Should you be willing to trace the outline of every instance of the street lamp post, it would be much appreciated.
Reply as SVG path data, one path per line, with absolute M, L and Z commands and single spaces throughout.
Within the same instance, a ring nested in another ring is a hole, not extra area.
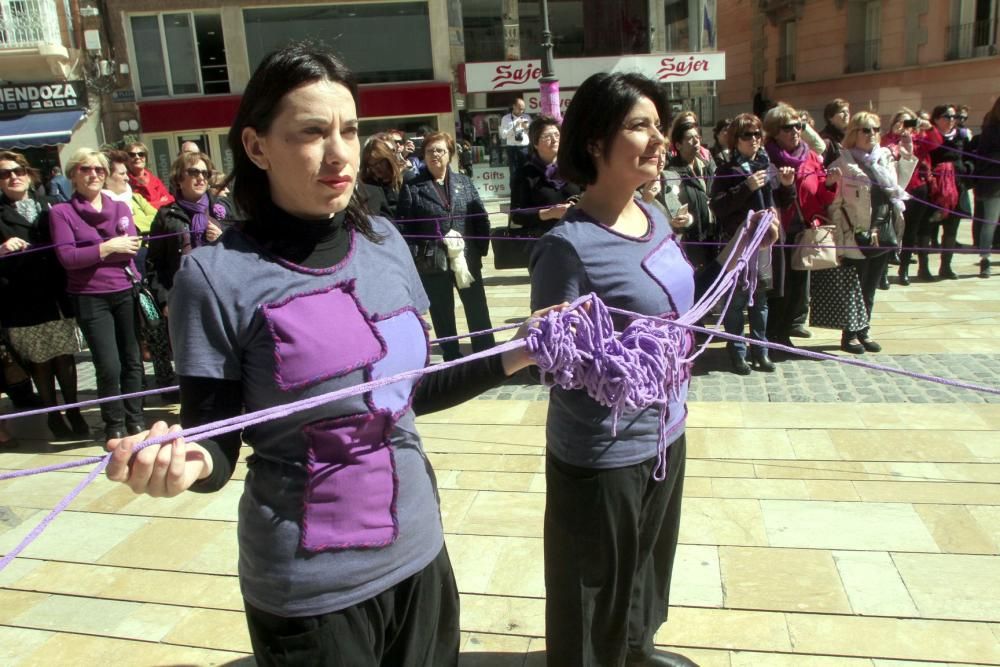
M 555 75 L 554 66 L 552 36 L 549 26 L 547 0 L 539 0 L 542 20 L 542 45 L 543 50 L 542 61 L 542 76 L 540 80 L 540 100 L 542 113 L 549 115 L 561 121 L 559 90 L 559 82 Z

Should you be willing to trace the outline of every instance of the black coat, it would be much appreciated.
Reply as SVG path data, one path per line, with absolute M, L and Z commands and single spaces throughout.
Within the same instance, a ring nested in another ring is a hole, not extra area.
M 191 239 L 183 234 L 190 232 L 191 215 L 175 201 L 160 208 L 152 223 L 150 230 L 150 237 L 168 234 L 165 238 L 151 238 L 148 245 L 145 277 L 151 291 L 161 307 L 166 305 L 175 275 L 179 269 L 183 255 L 191 251 L 191 246 L 185 243 Z M 227 208 L 216 198 L 209 194 L 209 220 L 224 230 L 227 221 L 216 218 L 212 211 L 217 204 Z
M 548 207 L 567 202 L 569 197 L 580 195 L 581 189 L 574 184 L 566 182 L 559 188 L 545 176 L 545 169 L 539 160 L 533 157 L 514 172 L 511 187 L 510 205 L 512 212 L 510 216 L 511 222 L 533 232 L 542 233 L 554 227 L 558 220 L 541 220 L 537 211 L 517 212 L 518 209 Z
M 464 175 L 449 170 L 446 182 L 447 191 L 444 196 L 425 166 L 416 178 L 405 184 L 399 194 L 397 210 L 398 227 L 410 246 L 418 269 L 422 273 L 440 273 L 448 270 L 446 253 L 442 242 L 433 238 L 412 238 L 443 236 L 452 229 L 467 237 L 465 244 L 465 254 L 470 270 L 479 270 L 482 265 L 482 257 L 487 255 L 489 248 L 490 222 L 484 206 L 471 180 Z M 420 218 L 418 222 L 406 221 Z
M 66 292 L 66 273 L 52 249 L 24 254 L 17 252 L 0 258 L 0 324 L 4 327 L 19 327 L 34 326 L 74 315 L 71 300 Z M 49 223 L 49 207 L 58 201 L 51 198 L 40 199 L 42 209 L 34 224 L 30 224 L 17 210 L 13 202 L 0 194 L 0 244 L 15 236 L 35 246 L 52 245 Z

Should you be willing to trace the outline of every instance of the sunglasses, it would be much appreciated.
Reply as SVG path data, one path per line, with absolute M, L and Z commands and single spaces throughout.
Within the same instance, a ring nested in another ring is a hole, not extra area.
M 803 123 L 794 123 L 790 124 L 782 125 L 780 129 L 787 132 L 798 131 L 802 131 L 803 127 Z
M 862 132 L 868 135 L 879 134 L 881 130 L 881 128 L 877 126 L 875 127 L 862 127 L 858 129 Z
M 95 174 L 100 177 L 105 177 L 107 174 L 107 170 L 103 166 L 87 165 L 78 165 L 77 170 L 81 173 L 88 175 Z
M 23 177 L 27 174 L 27 170 L 23 167 L 16 167 L 11 169 L 0 169 L 0 180 L 4 180 L 8 179 L 12 175 L 19 177 Z
M 404 145 L 405 142 L 402 140 L 394 140 L 394 143 L 397 145 Z
M 763 137 L 762 132 L 758 130 L 759 131 L 755 131 L 745 132 L 739 135 L 740 138 L 746 140 L 759 139 Z
M 210 170 L 201 170 L 194 168 L 188 168 L 184 171 L 188 177 L 194 178 L 201 177 L 206 180 L 208 180 L 212 173 Z
M 148 154 L 144 151 L 137 151 L 131 152 L 131 151 L 127 153 L 129 157 L 136 158 L 145 158 Z
M 939 117 L 946 119 L 951 120 L 956 118 L 957 117 L 953 114 L 943 114 Z

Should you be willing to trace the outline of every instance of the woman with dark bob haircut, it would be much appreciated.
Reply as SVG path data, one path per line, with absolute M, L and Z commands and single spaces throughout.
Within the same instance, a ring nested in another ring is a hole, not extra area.
M 429 305 L 404 241 L 388 220 L 363 214 L 356 188 L 360 158 L 356 83 L 346 67 L 326 51 L 298 44 L 266 56 L 249 82 L 228 138 L 235 162 L 234 198 L 247 221 L 188 254 L 175 278 L 169 303 L 181 397 L 181 425 L 189 427 L 302 399 L 426 365 L 428 341 L 421 316 Z M 140 440 L 169 432 L 163 421 L 136 437 L 110 442 L 108 477 L 154 497 L 219 490 L 233 474 L 242 441 L 252 449 L 239 510 L 239 576 L 255 659 L 261 665 L 439 666 L 457 664 L 460 633 L 458 594 L 444 540 L 433 474 L 415 430 L 414 415 L 452 406 L 494 385 L 529 362 L 523 349 L 432 375 L 419 383 L 403 382 L 199 443 L 176 439 L 170 444 L 145 449 L 130 460 L 130 449 Z
M 549 666 L 694 665 L 684 656 L 654 649 L 653 637 L 667 615 L 671 573 L 678 539 L 685 461 L 686 382 L 679 399 L 667 405 L 664 452 L 660 445 L 660 406 L 652 406 L 613 425 L 610 411 L 579 390 L 551 389 L 547 422 L 546 501 L 544 528 L 546 599 L 546 647 Z M 641 184 L 657 178 L 659 158 L 665 143 L 661 121 L 668 112 L 659 85 L 638 73 L 593 74 L 576 92 L 564 119 L 558 161 L 563 176 L 586 188 L 580 200 L 538 243 L 531 260 L 531 303 L 538 308 L 594 293 L 610 306 L 654 316 L 684 313 L 691 308 L 698 294 L 723 268 L 717 259 L 695 275 L 671 227 L 686 227 L 689 215 L 668 220 L 657 208 L 635 200 L 632 195 Z M 615 323 L 619 330 L 628 323 L 620 316 Z M 720 254 L 724 263 L 732 248 Z

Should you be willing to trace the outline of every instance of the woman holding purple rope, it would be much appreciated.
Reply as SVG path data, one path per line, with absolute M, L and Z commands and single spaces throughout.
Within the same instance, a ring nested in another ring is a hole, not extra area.
M 67 290 L 74 302 L 78 322 L 91 352 L 96 373 L 98 396 L 104 398 L 142 390 L 143 367 L 137 333 L 136 298 L 133 293 L 133 277 L 138 274 L 133 260 L 142 244 L 128 204 L 113 199 L 102 192 L 109 169 L 107 157 L 95 149 L 79 149 L 68 162 L 66 171 L 75 189 L 71 201 L 53 206 L 50 215 L 51 238 L 57 245 L 55 252 L 67 275 Z M 107 439 L 114 439 L 145 430 L 141 397 L 103 403 L 100 409 Z
M 52 243 L 49 225 L 50 207 L 56 200 L 32 196 L 32 191 L 39 174 L 21 153 L 1 152 L 0 157 L 0 256 L 5 256 L 0 262 L 0 325 L 6 330 L 12 348 L 25 364 L 38 390 L 43 406 L 56 406 L 56 379 L 58 379 L 65 403 L 77 403 L 77 370 L 74 355 L 80 348 L 72 303 L 66 292 L 66 275 L 52 249 L 23 254 L 32 246 L 47 246 Z M 90 428 L 78 408 L 66 410 L 67 423 L 58 411 L 49 413 L 46 421 L 57 440 L 90 435 Z
M 680 654 L 654 649 L 653 637 L 667 616 L 670 583 L 679 530 L 685 459 L 686 380 L 679 399 L 668 404 L 664 424 L 657 404 L 613 424 L 611 409 L 596 402 L 583 390 L 552 387 L 546 429 L 546 505 L 544 526 L 547 664 L 553 667 L 636 666 L 689 666 L 695 663 Z M 594 292 L 607 306 L 655 316 L 683 314 L 691 309 L 700 287 L 706 287 L 723 268 L 714 261 L 696 275 L 663 212 L 632 197 L 637 187 L 659 177 L 659 160 L 666 141 L 661 121 L 669 112 L 659 84 L 641 75 L 630 73 L 599 74 L 589 77 L 576 92 L 564 119 L 558 161 L 564 176 L 585 189 L 580 201 L 538 243 L 531 259 L 531 307 L 540 308 Z M 678 354 L 689 354 L 692 338 L 685 336 Z M 620 315 L 614 323 L 619 331 L 628 323 Z M 687 225 L 686 215 L 676 223 Z
M 414 426 L 415 415 L 454 406 L 496 385 L 531 361 L 522 347 L 411 379 L 212 439 L 147 447 L 132 458 L 130 449 L 141 440 L 170 432 L 162 421 L 140 436 L 107 443 L 113 454 L 106 475 L 150 496 L 174 496 L 188 490 L 201 493 L 218 491 L 233 475 L 243 442 L 252 449 L 239 510 L 239 573 L 249 631 L 257 665 L 456 666 L 459 648 L 459 597 L 444 540 L 434 475 Z M 267 55 L 247 85 L 228 140 L 234 156 L 233 197 L 247 221 L 225 231 L 216 243 L 199 247 L 185 257 L 170 292 L 170 326 L 181 393 L 181 423 L 188 428 L 422 368 L 428 363 L 428 341 L 423 316 L 430 305 L 404 240 L 388 219 L 367 215 L 356 188 L 360 159 L 357 87 L 352 74 L 330 53 L 301 44 Z

